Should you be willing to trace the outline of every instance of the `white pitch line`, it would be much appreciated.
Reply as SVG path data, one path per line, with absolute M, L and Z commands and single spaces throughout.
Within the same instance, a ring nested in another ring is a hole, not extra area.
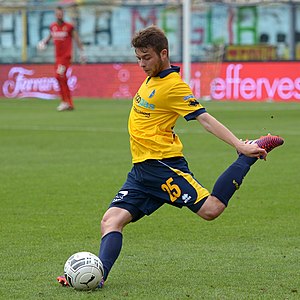
M 28 126 L 29 125 L 11 126 L 7 126 L 3 125 L 5 126 L 0 126 L 0 130 L 10 130 L 39 131 L 54 131 L 61 132 L 65 131 L 74 132 L 105 132 L 120 133 L 127 132 L 127 128 L 121 129 L 123 128 L 113 128 L 93 127 L 74 127 L 54 126 L 36 126 L 32 125 Z
M 298 102 L 297 104 L 285 107 L 272 106 L 268 107 L 267 106 L 257 107 L 250 107 L 245 108 L 241 107 L 225 106 L 214 106 L 213 108 L 208 106 L 205 107 L 210 114 L 212 114 L 215 112 L 226 111 L 243 112 L 247 111 L 248 112 L 260 112 L 271 113 L 275 111 L 284 113 L 286 111 L 300 111 L 300 106 Z
M 92 127 L 76 127 L 54 126 L 23 125 L 15 126 L 17 125 L 10 126 L 12 125 L 0 125 L 0 130 L 11 130 L 34 131 L 41 131 L 74 132 L 85 132 L 98 133 L 96 132 L 105 133 L 128 133 L 127 127 L 121 128 L 114 128 Z M 241 130 L 231 130 L 237 135 L 259 135 L 263 133 L 267 134 L 269 129 L 253 130 Z M 175 133 L 182 134 L 207 134 L 206 130 L 200 129 L 189 129 L 175 128 Z M 292 130 L 281 130 L 280 128 L 280 132 L 269 132 L 275 134 L 296 136 L 300 136 L 300 131 Z

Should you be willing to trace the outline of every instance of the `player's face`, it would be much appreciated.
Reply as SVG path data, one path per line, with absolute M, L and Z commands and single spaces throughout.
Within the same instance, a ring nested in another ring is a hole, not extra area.
M 165 49 L 161 51 L 160 55 L 159 55 L 155 52 L 153 48 L 136 48 L 135 51 L 139 66 L 141 67 L 148 76 L 153 77 L 157 75 L 157 74 L 165 69 L 170 68 L 169 63 L 167 50 Z
M 63 19 L 64 15 L 63 10 L 59 9 L 57 9 L 55 11 L 55 15 L 58 23 L 59 22 L 63 22 Z

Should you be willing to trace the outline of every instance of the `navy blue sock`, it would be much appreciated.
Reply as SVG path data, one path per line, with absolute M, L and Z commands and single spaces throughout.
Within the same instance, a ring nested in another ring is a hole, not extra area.
M 99 253 L 99 257 L 103 264 L 104 270 L 104 277 L 103 275 L 104 280 L 106 280 L 111 269 L 113 265 L 117 259 L 121 251 L 122 245 L 122 234 L 121 232 L 113 231 L 114 232 L 110 232 L 103 237 L 101 241 L 100 249 Z
M 220 176 L 217 180 L 213 188 L 212 195 L 216 197 L 223 203 L 227 206 L 230 199 L 234 193 L 241 185 L 244 178 L 250 169 L 251 165 L 253 165 L 257 160 L 257 158 L 248 157 L 242 154 L 238 158 L 233 164 L 229 166 L 227 170 L 222 174 Z

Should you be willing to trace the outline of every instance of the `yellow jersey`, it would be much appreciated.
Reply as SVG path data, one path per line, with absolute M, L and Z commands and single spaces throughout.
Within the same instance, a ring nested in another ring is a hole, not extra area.
M 197 101 L 188 85 L 184 83 L 179 74 L 180 68 L 173 65 L 171 68 L 161 72 L 155 77 L 147 77 L 134 97 L 129 119 L 128 126 L 130 137 L 130 144 L 133 164 L 150 159 L 160 159 L 174 157 L 183 157 L 182 150 L 183 146 L 178 136 L 174 131 L 175 124 L 179 116 L 183 116 L 187 121 L 195 119 L 200 114 L 205 112 L 205 108 Z

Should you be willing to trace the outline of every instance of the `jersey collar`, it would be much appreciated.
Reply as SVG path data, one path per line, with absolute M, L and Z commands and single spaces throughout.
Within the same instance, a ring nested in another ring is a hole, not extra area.
M 175 72 L 179 73 L 180 71 L 180 67 L 172 65 L 171 64 L 171 68 L 164 70 L 159 73 L 158 74 L 157 76 L 161 77 L 159 78 L 163 78 L 165 77 L 171 73 Z

